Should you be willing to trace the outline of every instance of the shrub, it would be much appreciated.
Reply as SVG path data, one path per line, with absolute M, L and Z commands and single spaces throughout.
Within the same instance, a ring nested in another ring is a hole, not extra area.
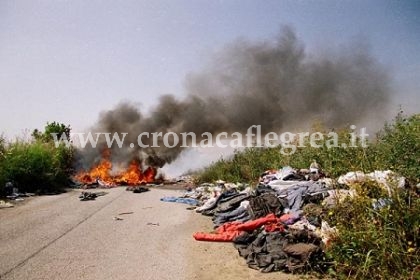
M 395 119 L 393 123 L 384 125 L 386 126 L 379 132 L 377 137 L 378 139 L 377 144 L 373 146 L 370 155 L 375 163 L 375 167 L 384 169 L 387 168 L 391 169 L 403 175 L 413 184 L 420 183 L 420 129 L 420 114 L 413 115 L 409 117 L 404 117 L 401 112 Z
M 298 168 L 307 168 L 314 158 L 321 165 L 323 170 L 331 176 L 336 177 L 350 171 L 358 170 L 367 172 L 390 169 L 406 177 L 412 184 L 419 183 L 420 165 L 420 114 L 405 118 L 400 112 L 392 124 L 386 124 L 374 140 L 369 143 L 368 147 L 364 148 L 360 146 L 351 148 L 337 147 L 328 148 L 325 144 L 319 148 L 312 147 L 308 144 L 303 147 L 297 147 L 296 152 L 291 155 L 284 155 L 279 152 L 281 147 L 271 148 L 258 148 L 254 147 L 235 152 L 232 157 L 215 162 L 199 174 L 199 182 L 208 182 L 220 179 L 230 181 L 240 181 L 255 182 L 263 171 L 288 165 Z M 349 130 L 342 130 L 338 132 L 339 138 L 339 143 L 349 143 Z M 327 133 L 318 127 L 318 131 Z
M 2 165 L 4 158 L 6 150 L 6 142 L 3 136 L 0 135 L 0 196 L 2 196 L 4 192 L 4 190 L 3 190 L 6 180 L 5 175 L 3 170 Z
M 322 218 L 328 221 L 330 225 L 338 228 L 339 235 L 333 242 L 328 252 L 328 257 L 334 260 L 336 277 L 340 279 L 420 279 L 420 198 L 414 189 L 395 189 L 389 199 L 391 203 L 379 209 L 374 209 L 372 202 L 376 199 L 384 198 L 389 195 L 379 186 L 370 182 L 355 186 L 359 194 L 356 198 L 342 202 L 332 209 L 323 208 Z M 255 182 L 262 171 L 287 165 L 297 168 L 307 168 L 314 158 L 319 163 L 324 171 L 333 178 L 351 171 L 392 170 L 405 177 L 412 186 L 420 182 L 420 113 L 406 118 L 400 112 L 391 124 L 386 124 L 373 141 L 365 148 L 360 147 L 352 148 L 335 147 L 329 149 L 325 146 L 313 148 L 308 145 L 304 148 L 298 148 L 294 154 L 288 156 L 280 154 L 280 148 L 250 148 L 237 152 L 230 159 L 221 159 L 202 171 L 198 178 L 199 182 L 221 179 L 229 181 L 240 181 Z M 339 143 L 343 143 L 349 135 L 347 130 L 339 131 Z
M 420 224 L 420 200 L 415 193 L 404 190 L 394 190 L 390 204 L 378 209 L 372 208 L 372 198 L 369 194 L 375 193 L 379 194 L 381 190 L 371 191 L 379 187 L 371 183 L 362 184 L 364 191 L 357 198 L 343 202 L 332 209 L 327 210 L 329 214 L 323 217 L 331 224 L 337 227 L 339 234 L 329 251 L 330 256 L 335 260 L 335 269 L 340 279 L 417 279 L 414 275 L 420 276 L 420 238 L 419 234 Z M 381 196 L 385 197 L 384 191 Z
M 57 148 L 50 133 L 70 133 L 70 127 L 54 122 L 45 126 L 45 132 L 42 133 L 37 130 L 33 131 L 34 140 L 30 142 L 19 140 L 9 143 L 0 138 L 0 180 L 1 188 L 4 187 L 5 182 L 10 181 L 19 188 L 19 191 L 28 192 L 44 192 L 59 191 L 68 184 L 68 180 L 73 171 L 73 158 L 74 152 L 73 147 L 67 147 L 63 142 Z
M 51 191 L 58 190 L 67 183 L 68 169 L 68 163 L 71 151 L 64 147 L 55 148 L 51 143 L 45 143 L 38 141 L 31 143 L 27 143 L 18 141 L 9 145 L 5 156 L 1 164 L 3 176 L 6 180 L 14 182 L 20 191 L 34 192 L 37 191 Z

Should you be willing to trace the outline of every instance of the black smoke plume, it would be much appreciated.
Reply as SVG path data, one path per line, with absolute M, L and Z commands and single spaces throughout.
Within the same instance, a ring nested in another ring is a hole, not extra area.
M 151 165 L 161 166 L 176 159 L 183 147 L 165 148 L 160 140 L 159 147 L 144 149 L 127 147 L 131 143 L 137 143 L 137 136 L 142 132 L 194 132 L 198 138 L 204 132 L 216 133 L 221 132 L 244 132 L 252 125 L 262 125 L 262 133 L 271 131 L 278 132 L 286 128 L 300 128 L 318 119 L 328 127 L 338 127 L 375 117 L 386 109 L 390 95 L 390 82 L 386 71 L 370 54 L 363 44 L 337 50 L 318 56 L 305 53 L 304 47 L 290 28 L 286 26 L 274 40 L 261 42 L 238 40 L 227 46 L 216 55 L 210 64 L 200 72 L 188 75 L 186 81 L 186 96 L 180 99 L 170 94 L 160 97 L 158 104 L 149 114 L 145 115 L 134 105 L 122 103 L 112 110 L 101 113 L 98 123 L 94 127 L 93 131 L 102 132 L 125 132 L 129 133 L 124 143 L 125 149 L 113 148 L 112 157 L 125 163 L 133 157 L 146 158 Z M 84 150 L 86 163 L 91 163 L 100 153 L 100 148 Z M 151 136 L 149 140 L 142 138 L 145 144 L 152 145 Z

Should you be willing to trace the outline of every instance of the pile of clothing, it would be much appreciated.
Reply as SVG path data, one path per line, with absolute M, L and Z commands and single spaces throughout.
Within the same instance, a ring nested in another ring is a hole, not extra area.
M 106 192 L 91 192 L 83 191 L 85 192 L 81 192 L 81 194 L 79 196 L 80 201 L 84 201 L 95 200 L 97 197 L 106 195 L 108 193 Z
M 329 194 L 330 189 L 325 182 L 306 177 L 289 167 L 275 172 L 269 171 L 264 173 L 261 178 L 260 183 L 254 190 L 247 188 L 241 191 L 236 188 L 221 186 L 211 189 L 212 196 L 200 193 L 200 189 L 194 191 L 194 195 L 201 198 L 201 206 L 196 208 L 196 212 L 212 217 L 215 228 L 215 232 L 197 232 L 192 235 L 197 241 L 232 242 L 238 250 L 240 256 L 244 257 L 249 267 L 265 272 L 278 271 L 296 272 L 310 269 L 324 271 L 328 266 L 324 252 L 325 244 L 322 239 L 330 238 L 335 231 L 323 221 L 325 231 L 321 231 L 322 221 L 307 218 L 303 213 L 302 208 L 306 205 L 322 202 Z
M 192 235 L 197 241 L 226 242 L 232 242 L 239 253 L 246 261 L 249 267 L 263 272 L 280 271 L 297 273 L 310 270 L 324 273 L 332 264 L 327 260 L 325 252 L 338 232 L 336 228 L 330 226 L 323 218 L 325 207 L 332 207 L 339 202 L 357 196 L 356 190 L 350 186 L 357 181 L 370 179 L 376 181 L 388 189 L 392 181 L 402 186 L 405 180 L 389 171 L 376 171 L 367 175 L 360 172 L 352 172 L 342 176 L 338 180 L 338 184 L 324 175 L 314 160 L 309 169 L 297 170 L 287 166 L 279 170 L 271 170 L 264 172 L 261 176 L 259 185 L 254 188 L 237 184 L 227 184 L 221 180 L 214 184 L 204 184 L 186 193 L 180 198 L 173 198 L 173 201 L 187 203 L 194 206 L 196 212 L 212 217 L 215 230 L 211 232 L 197 232 Z M 372 203 L 374 209 L 393 202 L 389 199 L 385 198 Z M 336 188 L 340 184 L 345 184 L 346 188 Z
M 146 187 L 140 186 L 128 186 L 126 189 L 126 191 L 132 191 L 134 193 L 141 193 L 150 191 L 150 189 Z

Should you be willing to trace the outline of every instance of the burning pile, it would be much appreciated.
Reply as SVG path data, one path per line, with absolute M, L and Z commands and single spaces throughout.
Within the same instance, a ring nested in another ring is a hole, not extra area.
M 156 168 L 150 166 L 143 170 L 143 166 L 141 161 L 137 159 L 132 160 L 126 169 L 115 173 L 112 169 L 113 167 L 111 159 L 111 154 L 110 150 L 105 150 L 99 163 L 91 168 L 89 171 L 82 171 L 75 175 L 75 179 L 81 183 L 89 185 L 97 183 L 103 186 L 112 187 L 120 185 L 124 185 L 133 186 L 156 182 L 156 176 L 157 172 Z

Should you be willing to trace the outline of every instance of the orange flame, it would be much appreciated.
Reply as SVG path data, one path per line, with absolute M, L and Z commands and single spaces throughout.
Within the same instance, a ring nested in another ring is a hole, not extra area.
M 143 172 L 142 173 L 141 163 L 137 160 L 133 160 L 130 164 L 128 168 L 122 173 L 116 176 L 115 179 L 118 184 L 131 185 L 137 185 L 139 184 L 153 182 L 155 178 L 156 172 L 155 168 L 149 167 Z
M 120 185 L 131 185 L 131 186 L 154 182 L 156 174 L 156 169 L 150 166 L 145 170 L 143 172 L 141 162 L 137 160 L 132 160 L 127 169 L 115 175 L 111 175 L 112 165 L 110 158 L 110 151 L 106 150 L 103 154 L 101 160 L 98 165 L 91 168 L 88 172 L 84 171 L 80 172 L 74 177 L 79 181 L 85 184 L 91 184 L 95 183 L 99 180 L 104 184 L 110 187 Z

